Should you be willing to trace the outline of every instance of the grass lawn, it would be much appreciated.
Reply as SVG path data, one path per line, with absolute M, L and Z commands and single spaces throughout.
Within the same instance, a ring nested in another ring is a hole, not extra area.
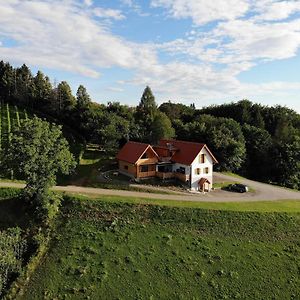
M 32 278 L 22 299 L 245 299 L 300 299 L 300 214 L 243 212 L 223 211 L 121 203 L 105 201 L 78 199 L 68 197 L 63 206 L 56 231 L 48 254 Z
M 79 199 L 90 201 L 88 200 L 92 199 L 106 202 L 119 203 L 123 203 L 153 205 L 167 206 L 171 207 L 194 208 L 200 208 L 204 209 L 217 210 L 255 212 L 286 212 L 295 213 L 300 212 L 300 200 L 291 200 L 267 201 L 260 201 L 238 202 L 205 202 L 169 200 L 155 199 L 148 199 L 139 197 L 109 196 L 102 197 L 98 195 L 92 194 L 83 194 L 67 193 L 73 196 L 75 196 Z

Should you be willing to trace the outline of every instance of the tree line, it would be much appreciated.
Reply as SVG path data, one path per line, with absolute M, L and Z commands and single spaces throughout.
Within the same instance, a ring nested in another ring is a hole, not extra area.
M 207 143 L 209 147 L 216 156 L 219 162 L 216 168 L 220 170 L 232 171 L 256 180 L 275 183 L 281 185 L 297 189 L 300 189 L 300 115 L 291 109 L 279 105 L 272 107 L 255 104 L 248 100 L 241 100 L 240 102 L 220 105 L 214 105 L 199 109 L 195 109 L 190 106 L 168 102 L 161 105 L 160 110 L 164 112 L 170 117 L 178 139 L 182 139 Z
M 216 168 L 220 170 L 236 172 L 254 179 L 276 183 L 281 185 L 299 189 L 300 185 L 300 115 L 287 107 L 279 106 L 270 107 L 252 103 L 246 99 L 235 103 L 217 105 L 196 109 L 194 104 L 189 106 L 179 103 L 165 102 L 158 107 L 150 87 L 146 87 L 137 107 L 132 107 L 115 102 L 104 104 L 94 103 L 83 85 L 79 85 L 75 97 L 69 85 L 65 80 L 53 86 L 48 77 L 39 71 L 34 77 L 30 70 L 25 64 L 18 68 L 14 68 L 8 63 L 0 61 L 0 96 L 3 101 L 20 105 L 56 119 L 60 123 L 71 127 L 89 142 L 105 145 L 105 148 L 117 148 L 121 146 L 128 140 L 155 143 L 161 138 L 173 138 L 206 143 L 216 156 L 219 162 Z
M 93 102 L 85 87 L 81 85 L 77 88 L 76 96 L 73 95 L 69 84 L 65 81 L 60 82 L 56 85 L 52 85 L 49 78 L 39 71 L 34 77 L 29 68 L 24 64 L 18 68 L 14 68 L 8 63 L 0 61 L 0 97 L 3 101 L 24 106 L 28 109 L 42 113 L 55 118 L 61 123 L 71 127 L 84 137 L 86 141 L 95 143 L 104 144 L 108 147 L 115 147 L 129 139 L 152 142 L 154 143 L 162 137 L 170 137 L 174 135 L 169 118 L 163 112 L 159 111 L 156 104 L 150 88 L 146 88 L 140 104 L 138 108 L 130 107 L 126 105 L 122 105 L 118 102 L 110 102 L 106 104 L 100 104 Z

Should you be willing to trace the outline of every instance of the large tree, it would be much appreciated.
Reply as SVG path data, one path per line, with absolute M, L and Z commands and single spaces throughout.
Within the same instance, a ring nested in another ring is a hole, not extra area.
M 270 158 L 270 151 L 273 145 L 272 138 L 270 134 L 266 130 L 246 124 L 244 124 L 242 128 L 246 143 L 246 161 L 245 161 L 243 173 L 248 175 L 252 178 L 260 179 L 265 180 L 270 177 L 272 168 L 272 162 Z
M 56 175 L 60 172 L 64 174 L 69 174 L 71 170 L 75 167 L 75 161 L 73 156 L 69 150 L 68 143 L 62 134 L 61 126 L 54 125 L 35 117 L 25 121 L 14 131 L 9 149 L 6 155 L 6 163 L 9 167 L 22 175 L 26 182 L 25 193 L 27 199 L 31 201 L 35 208 L 38 208 L 40 212 L 48 214 L 51 207 L 51 200 L 49 197 L 49 188 L 56 183 Z
M 86 89 L 83 85 L 80 85 L 77 90 L 76 96 L 77 102 L 77 108 L 80 112 L 85 110 L 89 107 L 91 103 L 91 99 Z
M 40 71 L 39 70 L 34 78 L 34 86 L 35 84 L 34 93 L 34 99 L 37 106 L 38 107 L 42 106 L 44 108 L 48 105 L 49 105 L 51 100 L 52 94 L 52 86 L 50 82 L 50 79 L 46 76 Z
M 177 132 L 176 132 L 179 139 L 188 140 L 207 144 L 216 157 L 219 163 L 216 167 L 217 170 L 232 171 L 236 171 L 240 169 L 245 159 L 246 150 L 244 137 L 240 126 L 235 120 L 224 118 L 218 118 L 208 115 L 202 115 L 193 122 L 184 125 L 179 122 L 176 125 Z
M 72 95 L 72 91 L 70 86 L 69 85 L 66 81 L 63 81 L 58 84 L 57 89 L 57 108 L 59 116 L 62 112 L 64 117 L 66 113 L 68 115 L 65 117 L 68 117 L 73 109 L 75 108 L 76 104 L 76 98 Z
M 175 136 L 175 132 L 170 120 L 166 114 L 162 112 L 158 111 L 155 115 L 154 119 L 151 126 L 151 138 L 150 136 L 151 141 L 149 142 L 156 144 L 160 139 L 164 138 L 168 138 L 166 139 L 172 138 Z
M 158 109 L 155 100 L 155 98 L 149 86 L 147 86 L 144 91 L 141 98 L 140 102 L 136 109 L 136 113 L 135 116 L 136 122 L 139 127 L 140 134 L 140 138 L 141 140 L 146 142 L 150 142 L 149 136 L 151 135 L 151 127 Z

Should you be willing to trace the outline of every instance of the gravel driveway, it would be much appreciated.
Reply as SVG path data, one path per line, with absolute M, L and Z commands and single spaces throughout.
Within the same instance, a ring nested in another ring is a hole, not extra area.
M 131 191 L 115 190 L 74 186 L 57 186 L 53 188 L 54 190 L 80 194 L 85 194 L 119 196 L 123 196 L 141 198 L 155 199 L 170 200 L 191 201 L 216 202 L 235 202 L 258 201 L 289 200 L 300 200 L 300 192 L 254 181 L 246 179 L 237 178 L 219 173 L 214 173 L 214 180 L 228 182 L 237 181 L 247 185 L 256 191 L 242 194 L 238 193 L 220 190 L 216 190 L 206 194 L 198 193 L 193 193 L 178 195 L 162 194 L 158 194 L 141 192 Z M 24 184 L 5 182 L 0 182 L 0 187 L 13 187 L 20 188 L 24 187 Z

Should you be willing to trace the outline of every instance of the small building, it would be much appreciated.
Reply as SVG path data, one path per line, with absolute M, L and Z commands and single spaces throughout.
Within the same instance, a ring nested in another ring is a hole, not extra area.
M 120 173 L 128 176 L 132 178 L 139 179 L 152 177 L 156 177 L 156 166 L 159 160 L 157 153 L 153 149 L 150 144 L 128 141 L 119 152 L 117 156 L 119 171 Z
M 213 165 L 218 162 L 209 149 L 206 144 L 175 140 L 160 140 L 158 145 L 152 146 L 148 144 L 133 142 L 127 142 L 119 152 L 117 156 L 119 167 L 119 172 L 137 180 L 145 178 L 157 177 L 163 180 L 168 179 L 175 178 L 187 184 L 191 190 L 210 191 L 213 181 Z

